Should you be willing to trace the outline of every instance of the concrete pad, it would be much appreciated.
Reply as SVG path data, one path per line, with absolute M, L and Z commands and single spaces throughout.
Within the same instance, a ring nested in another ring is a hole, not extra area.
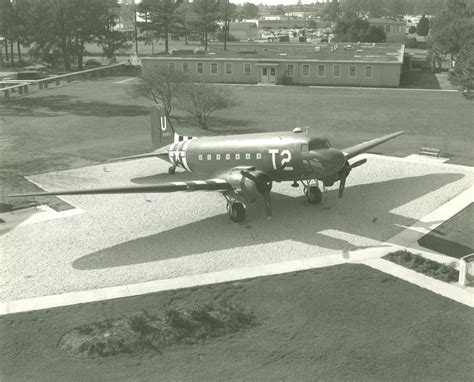
M 337 256 L 343 259 L 355 251 L 376 248 L 380 256 L 380 245 L 395 236 L 470 187 L 474 182 L 474 175 L 471 168 L 446 164 L 430 164 L 374 155 L 365 155 L 369 162 L 351 172 L 343 201 L 337 198 L 337 186 L 325 193 L 321 206 L 305 205 L 301 189 L 292 189 L 289 184 L 274 184 L 273 193 L 274 218 L 267 221 L 261 199 L 249 206 L 247 224 L 230 223 L 225 210 L 225 200 L 217 193 L 192 193 L 84 196 L 68 196 L 63 199 L 83 210 L 83 214 L 17 227 L 0 234 L 1 260 L 0 299 L 7 302 L 90 291 L 101 296 L 110 296 L 101 289 L 114 287 L 127 291 L 135 284 L 185 277 L 201 278 L 204 274 L 245 269 L 245 275 L 253 268 L 292 261 L 326 259 L 330 262 Z M 181 173 L 171 178 L 167 173 L 167 164 L 154 158 L 110 164 L 106 173 L 102 165 L 33 176 L 33 180 L 47 190 L 142 184 L 184 179 Z

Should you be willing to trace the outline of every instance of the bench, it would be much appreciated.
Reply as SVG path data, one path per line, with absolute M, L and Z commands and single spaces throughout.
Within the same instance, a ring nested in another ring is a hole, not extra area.
M 422 155 L 434 157 L 440 157 L 440 149 L 433 148 L 427 147 L 421 147 L 419 154 Z

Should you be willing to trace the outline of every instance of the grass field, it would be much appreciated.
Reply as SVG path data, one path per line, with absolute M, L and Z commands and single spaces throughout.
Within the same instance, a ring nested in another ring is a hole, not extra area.
M 390 276 L 361 265 L 344 265 L 315 270 L 184 290 L 165 292 L 146 296 L 0 317 L 1 369 L 2 381 L 34 380 L 103 381 L 129 380 L 140 381 L 160 380 L 165 381 L 280 380 L 303 381 L 316 380 L 411 381 L 418 380 L 441 381 L 471 381 L 473 370 L 474 322 L 469 308 Z M 57 346 L 62 335 L 79 325 L 115 318 L 142 309 L 153 315 L 169 304 L 215 301 L 247 306 L 256 315 L 257 326 L 237 333 L 195 345 L 178 345 L 165 349 L 162 354 L 150 353 L 94 359 L 76 359 L 58 350 Z

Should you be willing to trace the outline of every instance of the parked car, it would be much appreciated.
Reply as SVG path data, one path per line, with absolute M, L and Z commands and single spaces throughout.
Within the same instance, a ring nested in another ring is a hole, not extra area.
M 45 78 L 46 78 L 50 75 L 45 71 L 41 70 L 24 70 L 17 73 L 17 80 L 37 80 Z

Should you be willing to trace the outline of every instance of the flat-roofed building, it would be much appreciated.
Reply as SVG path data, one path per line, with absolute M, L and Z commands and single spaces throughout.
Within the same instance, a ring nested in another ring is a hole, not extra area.
M 217 83 L 245 83 L 249 84 L 266 83 L 270 84 L 274 83 L 305 85 L 355 86 L 374 87 L 399 87 L 401 68 L 403 63 L 404 45 L 400 44 L 358 44 L 338 43 L 321 45 L 305 44 L 237 44 L 233 47 L 228 46 L 228 51 L 218 50 L 217 46 L 212 47 L 216 50 L 209 52 L 177 51 L 171 54 L 150 58 L 142 58 L 142 71 L 145 75 L 161 65 L 197 75 Z M 234 49 L 237 45 L 240 49 Z

